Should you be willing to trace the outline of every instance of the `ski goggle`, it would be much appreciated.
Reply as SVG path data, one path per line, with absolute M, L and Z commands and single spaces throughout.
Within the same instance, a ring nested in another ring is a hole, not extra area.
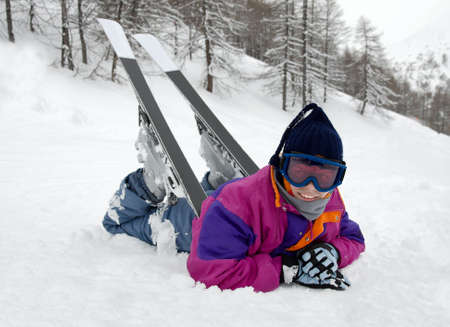
M 308 185 L 311 181 L 316 189 L 321 192 L 327 192 L 335 188 L 341 184 L 345 175 L 346 167 L 345 162 L 335 161 L 311 155 L 299 153 L 285 153 L 283 156 L 283 163 L 281 173 L 287 180 L 291 184 L 297 187 L 302 187 Z

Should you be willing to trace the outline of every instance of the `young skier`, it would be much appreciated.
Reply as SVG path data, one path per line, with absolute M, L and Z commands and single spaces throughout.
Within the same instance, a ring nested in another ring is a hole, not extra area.
M 337 132 L 321 108 L 311 103 L 294 119 L 284 133 L 276 152 L 272 157 L 269 165 L 248 177 L 230 180 L 218 186 L 232 176 L 231 169 L 220 163 L 220 154 L 214 154 L 202 137 L 203 154 L 211 171 L 202 181 L 202 186 L 210 194 L 203 204 L 200 217 L 196 219 L 185 198 L 164 212 L 163 219 L 171 222 L 177 234 L 176 244 L 179 251 L 190 252 L 186 266 L 194 280 L 204 283 L 207 287 L 216 285 L 222 289 L 234 289 L 251 285 L 256 291 L 272 291 L 282 283 L 294 283 L 315 288 L 346 289 L 350 284 L 338 269 L 346 266 L 355 260 L 364 249 L 364 239 L 358 225 L 349 218 L 337 187 L 342 183 L 346 168 L 343 158 L 342 142 Z M 162 195 L 152 181 L 147 181 L 144 167 L 126 177 L 112 201 L 103 223 L 110 233 L 126 233 L 154 245 L 148 218 L 158 212 L 156 208 L 159 199 L 155 194 Z

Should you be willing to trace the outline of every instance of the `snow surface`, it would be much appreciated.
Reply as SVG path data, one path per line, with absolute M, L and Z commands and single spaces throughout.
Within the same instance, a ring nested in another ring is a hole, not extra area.
M 283 286 L 269 294 L 256 293 L 250 288 L 222 292 L 216 286 L 209 289 L 192 281 L 186 270 L 186 254 L 168 255 L 124 234 L 112 237 L 100 225 L 111 196 L 125 175 L 138 167 L 134 143 L 137 133 L 136 101 L 130 87 L 109 82 L 85 80 L 49 65 L 48 60 L 57 54 L 33 41 L 19 41 L 15 46 L 0 40 L 0 196 L 2 204 L 0 238 L 0 326 L 346 326 L 448 326 L 450 322 L 450 200 L 450 139 L 399 115 L 391 114 L 390 120 L 371 114 L 362 118 L 355 110 L 357 103 L 345 96 L 334 96 L 325 108 L 342 136 L 349 170 L 341 190 L 350 216 L 359 223 L 366 238 L 367 249 L 360 259 L 343 271 L 353 284 L 348 291 L 314 290 L 296 286 Z M 261 90 L 262 81 L 247 82 L 240 93 L 224 98 L 200 92 L 222 121 L 260 166 L 265 165 L 275 149 L 285 127 L 296 113 L 279 111 L 279 99 L 265 95 Z M 205 172 L 205 165 L 198 154 L 199 138 L 196 133 L 194 118 L 186 102 L 165 78 L 151 76 L 150 82 L 174 132 L 199 178 Z M 198 87 L 201 64 L 193 63 L 186 65 L 187 76 Z M 240 65 L 247 73 L 258 70 L 257 61 L 247 58 Z

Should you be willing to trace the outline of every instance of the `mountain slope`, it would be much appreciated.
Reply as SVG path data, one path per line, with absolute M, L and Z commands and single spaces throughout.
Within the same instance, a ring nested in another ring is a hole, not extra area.
M 390 55 L 394 56 L 395 60 L 400 61 L 408 60 L 409 61 L 414 60 L 419 53 L 423 53 L 432 50 L 438 57 L 445 53 L 450 57 L 450 35 L 448 18 L 450 15 L 450 8 L 449 4 L 442 1 L 442 3 L 437 5 L 422 28 L 404 40 L 393 45 L 389 50 Z M 423 21 L 418 23 L 422 25 Z

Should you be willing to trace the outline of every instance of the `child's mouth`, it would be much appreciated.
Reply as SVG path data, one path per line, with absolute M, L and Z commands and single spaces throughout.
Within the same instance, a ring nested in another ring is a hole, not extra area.
M 307 201 L 314 201 L 318 199 L 319 197 L 316 195 L 311 195 L 305 194 L 298 192 L 297 193 L 300 197 L 302 200 Z

